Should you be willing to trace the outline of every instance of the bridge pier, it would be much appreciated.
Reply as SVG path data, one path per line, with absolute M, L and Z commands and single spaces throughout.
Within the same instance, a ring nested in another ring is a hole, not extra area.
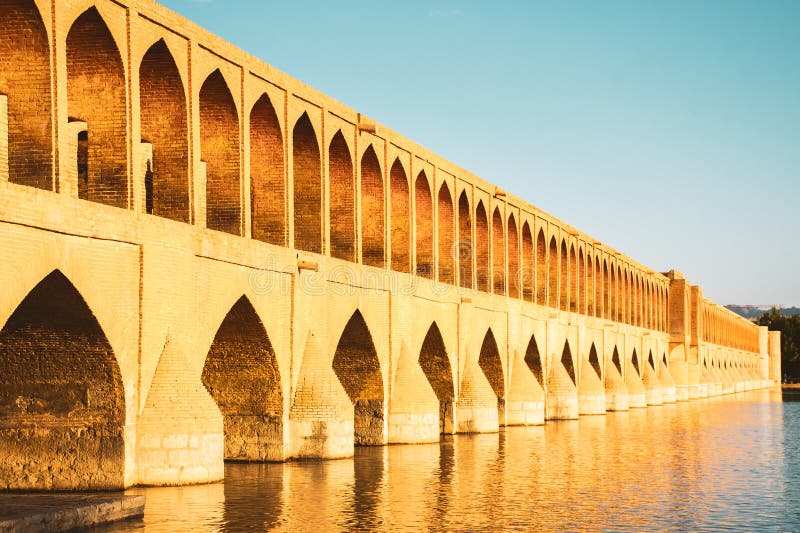
M 606 394 L 604 386 L 597 373 L 595 368 L 589 361 L 589 359 L 583 359 L 581 367 L 580 381 L 578 387 L 578 399 L 579 415 L 596 415 L 605 414 L 606 410 Z
M 675 403 L 677 400 L 677 391 L 676 384 L 666 364 L 666 360 L 661 364 L 659 365 L 658 374 L 658 378 L 662 386 L 662 395 L 663 403 L 667 404 L 670 403 Z
M 663 388 L 654 368 L 652 366 L 650 361 L 646 361 L 643 365 L 644 369 L 642 381 L 645 388 L 646 400 L 647 405 L 663 405 Z
M 397 367 L 388 426 L 388 443 L 423 443 L 438 442 L 440 438 L 440 433 L 444 428 L 440 427 L 439 399 L 427 379 L 416 358 L 409 353 L 406 343 L 402 342 Z
M 506 404 L 506 425 L 510 426 L 519 425 L 540 425 L 545 423 L 545 394 L 535 375 L 525 363 L 519 354 L 515 351 L 514 355 L 508 397 Z

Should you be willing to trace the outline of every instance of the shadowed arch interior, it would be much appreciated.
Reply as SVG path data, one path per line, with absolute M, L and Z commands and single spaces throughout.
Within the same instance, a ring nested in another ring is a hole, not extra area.
M 462 191 L 459 197 L 458 208 L 459 231 L 457 248 L 459 264 L 459 274 L 460 286 L 466 288 L 473 288 L 473 264 L 474 246 L 472 240 L 472 222 L 470 212 L 470 205 L 465 191 Z
M 391 246 L 392 268 L 397 271 L 410 273 L 410 210 L 408 178 L 399 159 L 396 159 L 391 167 L 390 176 L 391 200 Z
M 504 413 L 505 396 L 504 375 L 501 359 L 496 340 L 490 327 L 484 337 L 481 347 L 478 363 L 497 397 L 499 419 L 501 423 L 505 420 Z
M 475 253 L 477 289 L 484 292 L 489 292 L 490 288 L 490 273 L 491 269 L 489 253 L 489 240 L 488 217 L 482 201 L 479 201 L 476 208 L 476 234 L 474 246 Z
M 562 238 L 560 250 L 560 278 L 559 283 L 560 289 L 559 308 L 562 310 L 569 310 L 569 285 L 570 275 L 569 277 L 570 263 L 566 243 Z
M 113 349 L 95 317 L 80 294 L 63 274 L 55 270 L 34 287 L 16 309 L 0 332 L 0 477 L 3 489 L 56 490 L 98 490 L 121 489 L 124 483 L 125 453 L 125 398 L 121 374 Z
M 220 70 L 216 70 L 206 78 L 199 95 L 200 115 L 201 158 L 206 164 L 206 224 L 207 228 L 241 236 L 241 193 L 239 139 L 239 122 L 237 109 L 230 90 Z
M 519 236 L 516 221 L 512 213 L 508 219 L 508 235 L 507 239 L 508 243 L 508 296 L 515 298 L 519 298 L 521 293 L 520 273 L 519 262 Z
M 534 267 L 535 261 L 533 239 L 529 223 L 525 222 L 522 228 L 522 263 L 521 274 L 522 298 L 526 301 L 534 302 L 534 287 L 535 277 Z
M 434 273 L 433 256 L 434 258 L 433 237 L 434 230 L 433 223 L 433 209 L 431 189 L 425 172 L 421 170 L 415 181 L 415 206 L 416 210 L 415 227 L 416 271 L 417 275 L 433 279 Z
M 270 99 L 267 94 L 262 94 L 253 106 L 250 113 L 250 156 L 252 239 L 279 245 L 286 245 L 286 221 L 284 141 L 278 117 Z
M 555 237 L 553 236 L 550 241 L 548 257 L 547 259 L 548 265 L 548 288 L 547 295 L 548 305 L 555 309 L 559 309 L 559 294 L 558 290 L 559 284 L 559 261 L 558 246 Z M 563 261 L 567 261 L 565 257 Z
M 648 359 L 648 363 L 653 370 L 655 370 L 655 363 L 653 357 L 652 351 L 650 351 L 649 354 Z
M 505 294 L 506 290 L 506 277 L 505 270 L 506 262 L 505 253 L 506 255 L 503 221 L 499 208 L 496 208 L 493 213 L 492 220 L 492 238 L 491 242 L 492 246 L 493 270 L 493 293 L 498 294 Z
M 668 366 L 668 362 L 666 353 L 664 353 L 662 358 L 662 362 L 665 368 L 669 367 Z
M 548 289 L 547 282 L 547 266 L 548 266 L 546 241 L 543 230 L 540 229 L 537 237 L 536 248 L 536 302 L 540 305 L 546 305 Z
M 597 352 L 594 342 L 591 346 L 589 356 L 589 362 L 597 374 L 598 378 L 602 379 L 602 371 Z
M 576 378 L 572 355 L 571 352 L 568 341 L 566 341 L 562 353 L 561 359 L 561 363 L 564 367 L 573 383 L 573 384 L 577 384 Z
M 329 149 L 330 222 L 330 256 L 349 261 L 355 261 L 355 184 L 352 160 L 349 147 L 340 129 L 332 138 Z
M 344 329 L 338 342 L 333 361 L 333 369 L 354 406 L 354 441 L 356 445 L 384 445 L 384 388 L 380 364 L 371 334 L 360 311 L 356 311 L 351 317 Z
M 582 247 L 580 248 L 578 253 L 577 274 L 577 283 L 578 287 L 577 294 L 578 299 L 577 312 L 582 313 L 586 313 L 586 289 L 585 260 Z
M 615 345 L 613 352 L 612 358 L 612 362 L 615 366 L 620 374 L 621 376 L 622 374 L 622 368 L 620 359 L 618 351 L 616 346 Z
M 456 255 L 455 250 L 454 215 L 453 202 L 451 194 L 446 182 L 443 182 L 438 193 L 438 269 L 439 281 L 451 284 L 455 284 L 455 261 Z
M 283 455 L 283 399 L 279 369 L 276 356 L 264 326 L 249 300 L 243 295 L 226 315 L 216 333 L 206 358 L 201 378 L 204 385 L 217 404 L 223 416 L 225 441 L 225 459 L 230 460 L 281 460 Z
M 525 363 L 534 375 L 541 386 L 544 387 L 544 373 L 543 371 L 540 353 L 534 336 L 532 335 L 525 352 Z
M 451 366 L 440 331 L 435 321 L 430 327 L 424 339 L 419 356 L 419 363 L 439 401 L 439 414 L 440 434 L 451 434 L 453 430 L 454 384 Z
M 69 118 L 87 123 L 86 144 L 86 166 L 79 174 L 77 187 L 79 198 L 122 208 L 128 208 L 127 105 L 125 74 L 121 56 L 113 37 L 96 8 L 92 7 L 77 18 L 70 29 L 66 41 L 68 113 Z
M 637 374 L 637 375 L 641 376 L 641 373 L 639 365 L 638 356 L 636 349 L 634 349 L 632 354 L 631 361 L 635 370 Z
M 585 279 L 586 285 L 585 291 L 586 297 L 586 314 L 590 316 L 595 316 L 595 291 L 594 287 L 595 281 L 595 272 L 594 261 L 590 252 L 587 250 L 586 259 L 586 275 Z
M 188 130 L 186 97 L 182 80 L 175 61 L 164 40 L 159 40 L 145 53 L 140 66 L 140 109 L 142 142 L 151 143 L 153 151 L 152 187 L 145 187 L 145 211 L 152 214 L 181 222 L 189 222 Z
M 574 246 L 570 244 L 569 257 L 569 310 L 573 312 L 579 312 L 578 303 L 577 286 L 578 288 L 578 272 L 576 255 Z
M 50 69 L 50 50 L 47 32 L 34 0 L 0 0 L 0 59 L 0 94 L 8 95 L 8 165 L 10 182 L 51 190 L 53 189 L 53 147 L 51 138 L 52 112 Z
M 362 262 L 367 265 L 381 268 L 385 267 L 384 242 L 385 237 L 384 206 L 384 190 L 382 173 L 379 160 L 372 145 L 369 145 L 362 156 L 360 169 L 361 175 L 361 225 L 362 247 Z
M 595 280 L 595 296 L 594 300 L 595 310 L 595 317 L 604 317 L 604 303 L 603 298 L 604 278 L 604 274 L 601 268 L 600 257 L 596 255 L 595 268 L 596 273 Z
M 314 128 L 307 114 L 303 113 L 296 123 L 293 129 L 293 173 L 294 191 L 293 195 L 294 211 L 294 244 L 296 249 L 320 254 L 322 250 L 322 190 L 320 149 Z

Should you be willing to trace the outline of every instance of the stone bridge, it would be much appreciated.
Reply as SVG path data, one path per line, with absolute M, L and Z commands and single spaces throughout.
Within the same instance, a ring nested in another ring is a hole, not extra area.
M 436 442 L 445 434 L 498 431 L 502 425 L 536 424 L 768 386 L 780 380 L 780 338 L 709 301 L 677 271 L 658 273 L 234 47 L 149 0 L 0 0 L 0 325 L 0 489 L 109 489 L 141 484 L 185 484 L 220 480 L 225 460 L 268 461 L 349 457 L 357 445 Z

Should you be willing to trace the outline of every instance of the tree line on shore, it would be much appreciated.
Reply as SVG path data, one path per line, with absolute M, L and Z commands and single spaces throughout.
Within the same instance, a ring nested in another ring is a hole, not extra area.
M 800 315 L 785 316 L 778 307 L 772 307 L 770 311 L 763 313 L 758 319 L 757 324 L 763 326 L 767 326 L 771 330 L 781 331 L 781 343 L 782 383 L 796 383 L 800 382 Z

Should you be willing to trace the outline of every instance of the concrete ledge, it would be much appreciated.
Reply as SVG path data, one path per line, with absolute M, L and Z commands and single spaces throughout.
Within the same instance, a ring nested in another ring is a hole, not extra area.
M 133 518 L 142 517 L 144 513 L 145 497 L 141 495 L 126 495 L 122 493 L 68 494 L 7 494 L 0 494 L 0 532 L 57 532 L 97 526 L 108 523 Z

